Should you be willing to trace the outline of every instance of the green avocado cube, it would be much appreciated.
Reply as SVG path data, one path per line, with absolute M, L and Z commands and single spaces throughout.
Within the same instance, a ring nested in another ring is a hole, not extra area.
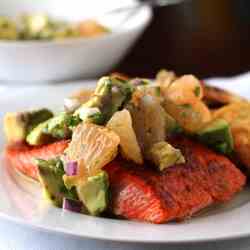
M 44 108 L 45 109 L 31 110 L 33 111 L 17 112 L 7 113 L 4 118 L 4 129 L 8 142 L 15 142 L 24 141 L 28 133 L 35 127 L 39 124 L 47 120 L 52 117 L 53 117 L 53 113 L 49 110 Z
M 45 133 L 51 136 L 56 139 L 65 139 L 70 137 L 72 132 L 70 128 L 70 124 L 69 124 L 72 118 L 72 115 L 65 112 L 62 112 L 60 113 L 48 121 L 47 127 L 45 131 Z
M 157 166 L 160 171 L 162 171 L 167 168 L 176 164 L 178 164 L 185 163 L 185 159 L 180 150 L 175 148 L 171 145 L 168 143 L 164 141 L 156 143 L 152 146 L 152 147 L 149 153 L 150 156 L 150 160 Z
M 97 116 L 93 120 L 93 122 L 101 125 L 108 121 L 114 113 L 122 108 L 130 99 L 132 95 L 133 90 L 133 86 L 129 82 L 113 77 L 102 77 L 98 82 L 98 83 L 93 96 L 89 101 L 81 105 L 81 107 L 76 110 L 74 114 L 81 113 L 83 114 L 82 111 L 87 108 L 98 108 L 101 114 Z
M 93 107 L 89 107 L 81 106 L 80 108 L 75 111 L 74 116 L 79 116 L 80 120 L 84 122 L 90 122 L 98 125 L 102 125 L 104 122 L 104 117 L 99 108 Z
M 167 136 L 171 136 L 182 132 L 182 129 L 175 119 L 170 115 L 166 112 L 164 112 L 166 125 L 166 132 Z
M 42 145 L 51 142 L 52 140 L 51 135 L 50 137 L 47 133 L 46 135 L 46 131 L 48 123 L 49 120 L 40 124 L 32 130 L 31 131 L 27 136 L 26 138 L 26 142 L 30 145 L 36 146 L 38 145 Z
M 62 178 L 65 173 L 64 170 L 62 161 L 58 158 L 54 158 L 56 159 L 44 160 L 40 159 L 36 159 L 36 164 L 38 168 L 39 178 L 40 181 L 43 187 L 43 192 L 46 198 L 54 204 L 55 206 L 62 207 L 63 199 L 63 198 L 67 198 L 71 199 L 76 200 L 78 199 L 76 194 L 75 189 L 68 190 L 65 186 Z
M 72 126 L 77 124 L 79 122 L 74 119 L 72 115 L 64 112 L 62 112 L 50 119 L 40 124 L 31 130 L 29 134 L 27 136 L 26 141 L 31 145 L 41 145 L 50 142 L 54 140 L 66 139 L 71 137 L 72 131 Z
M 77 193 L 79 198 L 83 203 L 88 211 L 91 215 L 98 215 L 106 209 L 108 205 L 109 197 L 109 184 L 107 172 L 103 171 L 98 174 L 98 175 L 91 177 L 88 178 L 87 182 L 84 183 L 80 185 L 76 186 Z
M 234 147 L 234 144 L 230 126 L 226 120 L 222 119 L 216 119 L 210 123 L 198 132 L 198 139 L 203 143 L 209 146 L 215 150 L 223 154 L 229 154 L 233 151 Z

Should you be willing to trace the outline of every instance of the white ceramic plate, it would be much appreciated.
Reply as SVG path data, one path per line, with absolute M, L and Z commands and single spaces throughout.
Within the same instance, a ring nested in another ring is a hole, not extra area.
M 195 242 L 210 241 L 243 237 L 250 235 L 250 188 L 246 188 L 231 201 L 225 205 L 214 207 L 191 219 L 180 223 L 170 223 L 162 225 L 155 225 L 130 221 L 101 218 L 94 217 L 68 212 L 64 212 L 60 209 L 53 207 L 41 198 L 41 191 L 39 185 L 33 182 L 10 169 L 3 162 L 0 174 L 0 218 L 11 220 L 25 226 L 29 225 L 35 229 L 48 231 L 52 234 L 61 233 L 62 237 L 69 236 L 84 237 L 115 241 L 171 243 Z M 73 90 L 83 86 L 83 84 L 69 84 L 67 85 L 62 85 L 34 88 L 30 87 L 23 88 L 18 91 L 13 89 L 1 96 L 0 103 L 0 116 L 2 125 L 2 116 L 6 111 L 17 110 L 21 110 L 29 107 L 42 106 L 56 107 L 56 103 L 58 103 Z M 247 87 L 238 85 L 237 90 L 241 89 L 243 95 L 250 97 L 250 91 Z M 2 133 L 0 136 L 0 144 L 2 148 L 4 144 Z M 85 87 L 91 87 L 94 82 L 85 82 Z

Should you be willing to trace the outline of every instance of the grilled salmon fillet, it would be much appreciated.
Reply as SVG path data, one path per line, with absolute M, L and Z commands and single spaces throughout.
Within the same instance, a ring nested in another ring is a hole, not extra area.
M 10 165 L 18 170 L 24 174 L 32 178 L 37 180 L 38 178 L 37 168 L 35 164 L 34 163 L 34 158 L 48 159 L 53 158 L 57 156 L 62 154 L 67 147 L 70 141 L 64 140 L 50 144 L 41 146 L 30 146 L 26 144 L 22 144 L 10 145 L 5 149 L 5 153 L 4 155 L 6 160 Z
M 202 145 L 185 138 L 177 138 L 170 141 L 174 146 L 181 149 L 186 159 L 186 163 L 173 166 L 160 173 L 149 168 L 143 168 L 119 161 L 113 162 L 104 168 L 109 173 L 112 197 L 110 209 L 114 214 L 125 218 L 156 223 L 163 223 L 172 220 L 179 220 L 190 216 L 204 208 L 215 203 L 228 201 L 232 198 L 234 194 L 241 190 L 246 181 L 246 177 L 226 157 L 216 154 Z
M 200 144 L 185 138 L 175 138 L 170 141 L 175 147 L 180 149 L 186 158 L 186 163 L 172 166 L 161 173 L 153 169 L 118 160 L 113 161 L 104 168 L 109 175 L 111 192 L 111 198 L 110 209 L 116 215 L 124 218 L 155 223 L 163 223 L 172 220 L 179 220 L 190 216 L 204 208 L 218 202 L 224 202 L 230 200 L 234 194 L 241 190 L 246 181 L 246 177 L 241 173 L 239 169 L 224 156 L 217 154 Z M 33 162 L 34 157 L 46 159 L 52 158 L 63 153 L 69 142 L 67 141 L 60 141 L 51 144 L 37 147 L 33 147 L 24 145 L 7 146 L 5 153 L 6 158 L 11 165 L 23 173 L 37 180 L 37 169 Z

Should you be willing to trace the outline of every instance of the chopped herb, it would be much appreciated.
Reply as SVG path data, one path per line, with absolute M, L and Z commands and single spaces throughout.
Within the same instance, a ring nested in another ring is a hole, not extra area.
M 184 112 L 181 112 L 181 116 L 184 118 L 188 116 L 188 113 L 186 111 L 182 111 Z
M 79 116 L 75 116 L 72 115 L 68 116 L 68 117 L 66 121 L 66 125 L 71 129 L 72 129 L 78 125 L 81 121 L 80 117 Z
M 159 97 L 161 96 L 161 91 L 159 86 L 156 86 L 155 89 L 155 95 Z
M 201 90 L 199 86 L 197 86 L 196 88 L 195 86 L 194 92 L 195 96 L 199 97 Z
M 192 108 L 191 104 L 181 104 L 180 107 L 187 109 L 188 109 Z
M 186 117 L 190 115 L 191 114 L 190 111 L 192 108 L 191 104 L 183 104 L 178 106 L 181 106 L 179 107 L 185 110 L 180 110 L 181 112 L 181 116 L 185 118 Z

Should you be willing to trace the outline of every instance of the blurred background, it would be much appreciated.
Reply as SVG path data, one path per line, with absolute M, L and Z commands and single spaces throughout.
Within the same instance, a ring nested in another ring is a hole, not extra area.
M 88 78 L 96 78 L 108 73 L 116 71 L 132 76 L 154 77 L 158 70 L 164 68 L 175 71 L 179 74 L 191 73 L 203 78 L 218 76 L 231 76 L 250 70 L 250 0 L 157 0 L 166 3 L 175 1 L 180 3 L 153 8 L 153 17 L 150 23 L 151 14 L 150 7 L 138 8 L 137 14 L 129 17 L 125 23 L 120 22 L 126 13 L 106 16 L 109 21 L 106 26 L 112 32 L 100 38 L 76 40 L 59 43 L 50 40 L 45 47 L 44 42 L 36 40 L 33 44 L 22 41 L 11 43 L 0 40 L 0 80 L 30 82 L 59 81 Z M 46 13 L 52 17 L 80 23 L 89 18 L 99 19 L 109 10 L 125 7 L 138 6 L 136 2 L 150 0 L 110 0 L 106 1 L 94 0 L 75 0 L 71 1 L 63 0 L 0 0 L 0 16 L 17 16 L 24 13 Z
M 120 71 L 130 75 L 141 75 L 149 77 L 153 77 L 160 68 L 174 69 L 178 74 L 189 73 L 193 73 L 200 77 L 219 76 L 229 76 L 250 70 L 250 0 L 186 0 L 179 4 L 158 8 L 154 8 L 154 19 L 127 56 L 114 70 Z

